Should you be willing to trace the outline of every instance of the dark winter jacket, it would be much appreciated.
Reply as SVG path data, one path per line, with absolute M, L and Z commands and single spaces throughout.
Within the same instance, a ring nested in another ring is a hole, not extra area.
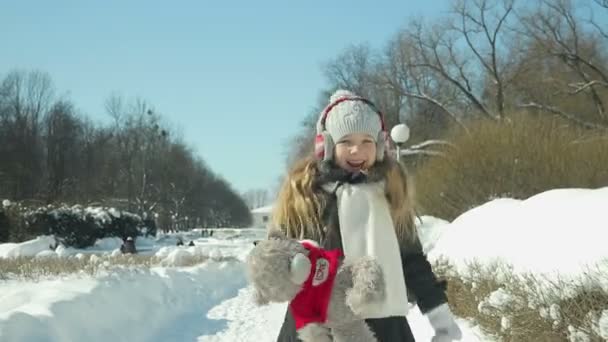
M 123 254 L 133 254 L 137 253 L 136 247 L 134 241 L 132 240 L 125 240 L 125 242 L 121 245 L 120 250 Z
M 447 303 L 447 297 L 444 291 L 445 285 L 439 282 L 433 272 L 431 266 L 423 252 L 420 240 L 416 240 L 401 246 L 401 255 L 406 285 L 408 289 L 408 298 L 404 298 L 403 305 L 408 305 L 407 301 L 416 303 L 421 311 L 425 313 L 443 303 Z M 379 342 L 415 342 L 406 317 L 388 317 L 390 318 L 371 319 L 365 320 L 375 334 Z M 327 205 L 323 217 L 325 235 L 322 239 L 321 246 L 327 249 L 342 248 L 337 206 L 337 199 L 335 193 L 327 193 Z M 356 175 L 347 174 L 329 164 L 321 164 L 320 168 L 322 175 L 318 181 L 319 185 L 327 181 L 333 181 L 354 183 L 371 181 L 375 181 L 372 176 Z M 279 334 L 277 342 L 299 342 L 295 328 L 295 324 L 288 309 Z M 381 163 L 378 167 L 387 167 Z

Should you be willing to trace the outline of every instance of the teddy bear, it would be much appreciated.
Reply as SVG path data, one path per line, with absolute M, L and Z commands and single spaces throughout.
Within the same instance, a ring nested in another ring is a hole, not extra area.
M 246 267 L 248 279 L 253 289 L 254 302 L 258 305 L 265 305 L 271 302 L 283 303 L 288 302 L 289 309 L 294 319 L 298 336 L 303 342 L 377 342 L 376 338 L 362 317 L 365 309 L 381 302 L 385 295 L 384 278 L 379 264 L 372 257 L 364 257 L 353 260 L 346 259 L 340 249 L 328 250 L 322 248 L 314 241 L 273 237 L 266 240 L 256 241 L 255 245 L 246 258 Z

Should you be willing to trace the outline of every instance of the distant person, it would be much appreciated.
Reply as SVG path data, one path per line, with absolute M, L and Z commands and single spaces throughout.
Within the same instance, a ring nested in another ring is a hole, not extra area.
M 209 232 L 209 237 L 212 237 L 214 232 L 214 231 L 212 228 Z
M 194 242 L 191 240 L 188 245 L 188 246 L 193 247 L 191 246 L 195 246 Z
M 133 238 L 129 236 L 123 243 L 120 248 L 120 251 L 124 254 L 136 254 L 137 252 Z
M 58 242 L 57 238 L 54 238 L 54 243 L 51 243 L 49 246 L 50 250 L 51 250 L 55 251 L 59 245 L 59 240 Z
M 181 237 L 178 237 L 177 241 L 176 246 L 182 246 L 184 245 L 183 241 Z

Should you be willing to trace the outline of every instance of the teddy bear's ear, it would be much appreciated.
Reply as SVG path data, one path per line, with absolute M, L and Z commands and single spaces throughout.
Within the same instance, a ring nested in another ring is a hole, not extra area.
M 287 239 L 286 235 L 280 230 L 275 228 L 275 229 L 270 228 L 268 232 L 267 239 L 269 240 L 273 239 L 277 239 L 282 240 Z
M 260 306 L 269 304 L 269 300 L 257 289 L 254 289 L 253 292 L 253 300 L 256 305 Z
M 302 285 L 308 278 L 310 274 L 311 270 L 311 263 L 308 257 L 301 253 L 297 253 L 291 261 L 290 266 L 290 277 L 292 282 L 297 285 Z

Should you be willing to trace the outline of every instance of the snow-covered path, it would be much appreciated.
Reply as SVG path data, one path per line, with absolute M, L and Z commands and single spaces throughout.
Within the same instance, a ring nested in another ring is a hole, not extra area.
M 202 335 L 198 338 L 198 342 L 253 341 L 258 342 L 275 341 L 285 314 L 286 304 L 272 304 L 268 306 L 260 307 L 255 306 L 251 300 L 251 291 L 248 286 L 239 291 L 237 296 L 223 302 L 209 311 L 207 317 L 218 322 L 225 322 L 225 328 L 215 333 Z M 432 331 L 428 321 L 415 306 L 408 317 L 417 341 L 431 341 Z M 467 320 L 459 319 L 459 324 L 464 333 L 462 342 L 488 342 L 489 338 L 483 338 L 479 330 L 471 325 Z
M 251 287 L 241 288 L 237 296 L 223 302 L 210 310 L 207 316 L 210 320 L 215 320 L 219 322 L 224 322 L 225 329 L 213 334 L 203 335 L 198 338 L 199 342 L 242 341 L 275 341 L 285 313 L 286 304 L 273 304 L 261 307 L 257 307 L 251 300 Z

